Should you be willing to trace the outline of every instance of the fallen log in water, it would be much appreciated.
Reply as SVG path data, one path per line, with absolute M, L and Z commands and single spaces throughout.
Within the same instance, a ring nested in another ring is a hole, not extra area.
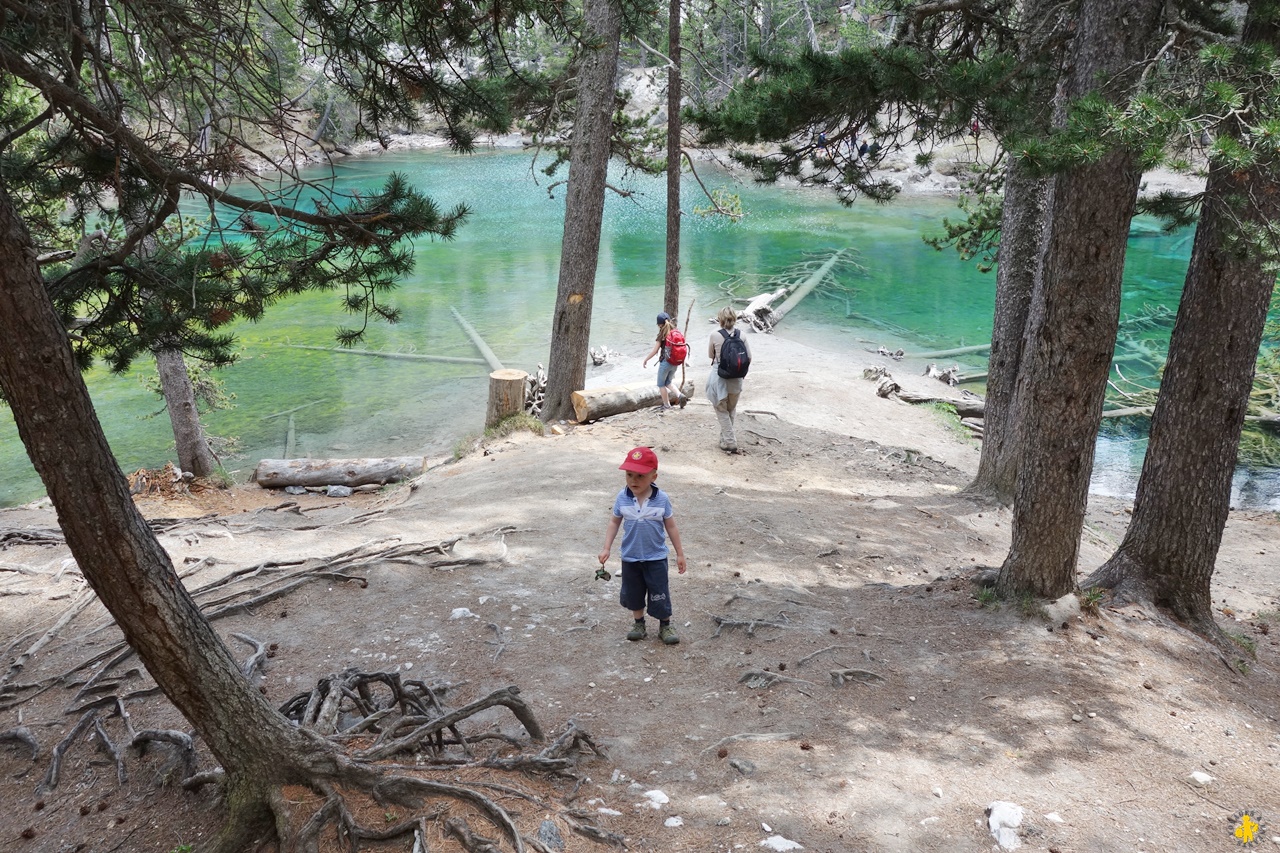
M 483 359 L 468 357 L 444 356 L 428 354 L 414 353 L 385 352 L 337 347 L 325 347 L 305 345 L 285 344 L 284 346 L 291 348 L 373 357 L 395 360 L 412 360 L 459 364 L 470 364 L 483 365 L 488 363 Z
M 425 465 L 425 457 L 388 457 L 384 458 L 338 459 L 265 459 L 260 461 L 253 475 L 253 481 L 265 488 L 279 488 L 287 486 L 314 486 L 343 485 L 351 487 L 370 484 L 385 484 L 409 479 L 422 473 Z
M 575 391 L 571 396 L 577 421 L 581 423 L 661 404 L 661 391 L 652 381 Z M 682 394 L 689 396 L 693 395 L 694 383 L 690 380 L 679 386 Z
M 490 367 L 493 372 L 505 369 L 503 364 L 499 360 L 492 350 L 469 322 L 454 308 L 450 307 L 451 313 L 467 335 L 472 340 L 473 344 Z
M 961 355 L 981 353 L 989 351 L 991 347 L 990 342 L 981 344 L 936 351 L 919 353 L 908 353 L 909 357 L 920 359 L 942 359 L 949 358 Z

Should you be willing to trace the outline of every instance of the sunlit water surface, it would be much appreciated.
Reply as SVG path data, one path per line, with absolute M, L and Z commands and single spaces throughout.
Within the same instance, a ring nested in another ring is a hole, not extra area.
M 696 298 L 698 316 L 710 315 L 723 300 L 722 282 L 745 276 L 769 277 L 835 249 L 854 248 L 864 273 L 846 278 L 849 294 L 805 300 L 789 317 L 779 333 L 827 350 L 857 352 L 879 343 L 922 350 L 956 347 L 989 341 L 995 282 L 949 252 L 934 251 L 920 238 L 939 232 L 941 219 L 959 217 L 951 200 L 913 197 L 882 206 L 863 201 L 845 209 L 823 192 L 758 186 L 703 168 L 708 187 L 727 186 L 741 195 L 747 216 L 737 223 L 692 214 L 702 192 L 690 177 L 683 187 L 682 304 Z M 390 171 L 402 172 L 444 206 L 466 203 L 473 213 L 452 242 L 421 241 L 415 271 L 390 298 L 404 313 L 400 324 L 372 326 L 360 349 L 476 358 L 477 352 L 449 309 L 454 307 L 477 330 L 506 366 L 530 370 L 547 360 L 562 231 L 563 189 L 530 168 L 529 154 L 492 150 L 468 156 L 435 151 L 397 153 L 340 162 L 333 171 L 338 184 L 373 191 Z M 261 323 L 236 327 L 243 355 L 219 375 L 235 398 L 235 408 L 207 415 L 208 431 L 240 440 L 241 456 L 226 461 L 239 480 L 247 478 L 258 458 L 283 456 L 292 418 L 295 457 L 447 455 L 460 438 L 480 431 L 484 416 L 488 367 L 375 358 L 297 348 L 334 346 L 334 327 L 348 323 L 333 294 L 311 294 L 272 309 Z M 630 350 L 645 347 L 662 300 L 665 232 L 665 186 L 662 180 L 618 174 L 610 182 L 636 194 L 608 197 L 595 297 L 591 343 Z M 172 435 L 159 400 L 141 381 L 152 366 L 141 363 L 127 376 L 92 370 L 87 379 L 106 432 L 122 468 L 155 467 L 172 458 Z M 1130 242 L 1124 289 L 1125 314 L 1156 304 L 1174 307 L 1190 253 L 1190 232 L 1162 235 L 1149 223 L 1139 223 Z M 1132 494 L 1146 440 L 1109 427 L 1099 443 L 1093 489 L 1101 494 Z M 30 501 L 43 493 L 7 414 L 0 425 L 0 506 Z M 1280 475 L 1268 469 L 1237 472 L 1237 505 L 1280 509 Z

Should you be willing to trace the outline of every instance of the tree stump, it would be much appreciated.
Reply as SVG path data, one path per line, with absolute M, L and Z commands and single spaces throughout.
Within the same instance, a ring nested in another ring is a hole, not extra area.
M 503 368 L 489 373 L 489 392 L 485 423 L 485 429 L 491 428 L 507 417 L 524 411 L 528 374 L 520 370 Z

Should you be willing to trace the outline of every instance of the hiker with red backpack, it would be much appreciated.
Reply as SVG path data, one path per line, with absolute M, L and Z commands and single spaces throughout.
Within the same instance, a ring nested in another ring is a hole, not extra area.
M 706 396 L 713 406 L 721 429 L 719 448 L 730 453 L 738 452 L 734 427 L 736 406 L 743 387 L 743 380 L 750 366 L 751 358 L 750 351 L 740 331 L 736 329 L 737 313 L 731 306 L 720 309 L 716 318 L 720 328 L 711 333 L 708 344 L 708 353 L 713 364 L 705 386 Z
M 673 408 L 670 397 L 673 393 L 680 408 L 686 407 L 687 399 L 672 383 L 677 368 L 684 363 L 688 353 L 688 346 L 684 337 L 669 314 L 664 311 L 657 315 L 658 332 L 654 347 L 643 361 L 643 366 L 647 368 L 648 361 L 656 355 L 658 356 L 658 369 L 657 384 L 661 394 L 663 411 Z

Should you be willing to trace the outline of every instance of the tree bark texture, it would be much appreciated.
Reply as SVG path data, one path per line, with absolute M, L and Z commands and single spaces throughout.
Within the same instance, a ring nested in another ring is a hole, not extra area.
M 586 0 L 583 40 L 585 48 L 578 74 L 577 107 L 571 145 L 560 268 L 548 366 L 548 378 L 542 415 L 545 421 L 573 418 L 572 393 L 585 385 L 592 308 L 609 159 L 616 71 L 622 20 L 621 0 Z
M 155 350 L 154 355 L 162 391 L 168 411 L 175 440 L 175 447 L 180 469 L 200 477 L 207 477 L 215 473 L 219 464 L 209 445 L 199 414 L 195 393 L 182 352 L 176 349 L 166 348 Z
M 1027 392 L 1020 404 L 1024 431 L 1012 525 L 1012 544 L 996 583 L 1003 596 L 1025 593 L 1054 599 L 1076 588 L 1075 571 L 1098 430 L 1118 327 L 1120 289 L 1127 238 L 1142 170 L 1134 152 L 1115 149 L 1095 162 L 1074 167 L 1053 178 L 1048 198 L 1049 214 L 1041 284 L 1033 298 L 1028 328 Z M 1072 66 L 1063 92 L 1069 102 L 1096 90 L 1112 101 L 1127 98 L 1150 51 L 1163 4 L 1157 0 L 1084 0 L 1072 49 Z
M 1002 205 L 1000 246 L 997 255 L 997 285 L 985 404 L 983 439 L 978 471 L 966 492 L 1008 505 L 1013 504 L 1020 452 L 1017 440 L 1019 417 L 1017 391 L 1032 296 L 1037 278 L 1046 223 L 1046 199 L 1048 179 L 1033 177 L 1015 159 L 1006 172 Z
M 680 190 L 681 168 L 681 121 L 680 112 L 682 91 L 680 46 L 681 0 L 669 0 L 669 53 L 667 107 L 667 153 L 666 242 L 663 310 L 677 318 L 679 314 L 679 285 L 681 229 Z
M 967 490 L 972 495 L 1010 505 L 1014 502 L 1021 449 L 1019 442 L 1021 415 L 1019 410 L 1028 343 L 1030 308 L 1041 274 L 1048 216 L 1047 201 L 1050 178 L 1035 175 L 1015 156 L 1006 171 L 1002 203 L 1000 244 L 997 255 L 997 287 L 987 385 L 987 413 L 984 419 L 982 447 L 977 475 Z M 1063 106 L 1057 84 L 1063 75 L 1064 49 L 1056 46 L 1056 37 L 1063 22 L 1056 0 L 1030 0 L 1016 5 L 1025 33 L 1019 47 L 1020 58 L 1030 67 L 1043 66 L 1057 71 L 1043 76 L 1040 93 L 1045 103 L 1040 112 L 1025 117 L 1030 126 L 1046 131 L 1052 126 L 1052 110 Z
M 1209 636 L 1219 633 L 1212 615 L 1210 584 L 1229 509 L 1233 472 L 1276 272 L 1261 248 L 1252 248 L 1242 235 L 1273 232 L 1280 220 L 1280 169 L 1268 164 L 1235 172 L 1218 164 L 1210 170 L 1202 210 L 1150 432 L 1148 447 L 1137 489 L 1132 519 L 1118 551 L 1086 581 L 1086 585 L 1114 589 L 1120 596 L 1153 603 L 1196 632 Z M 1276 28 L 1267 26 L 1265 35 L 1246 27 L 1246 35 L 1276 41 Z
M 296 776 L 307 741 L 242 677 L 238 665 L 181 585 L 169 558 L 134 505 L 126 481 L 111 453 L 61 324 L 44 289 L 31 239 L 5 189 L 0 185 L 0 326 L 6 341 L 0 349 L 0 379 L 30 459 L 46 486 L 70 549 L 85 576 L 159 686 L 205 740 L 229 774 L 248 774 L 262 780 L 282 780 Z

